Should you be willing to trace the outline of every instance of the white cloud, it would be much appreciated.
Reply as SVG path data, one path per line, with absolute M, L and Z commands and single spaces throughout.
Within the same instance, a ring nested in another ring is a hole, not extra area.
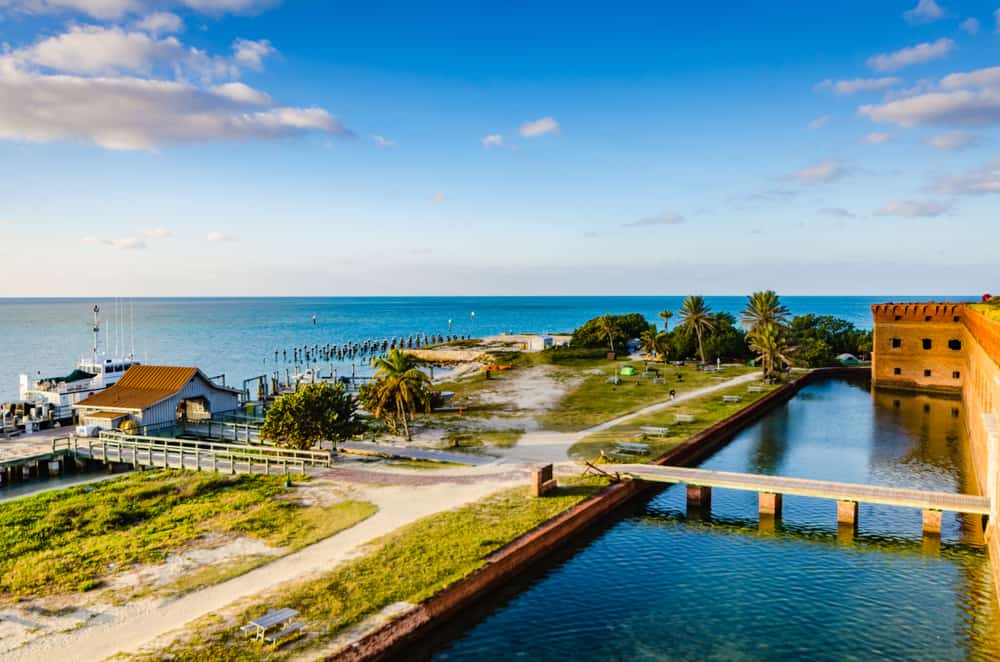
M 444 202 L 447 198 L 445 194 L 441 192 L 438 192 L 433 194 L 432 198 L 432 202 L 438 203 Z
M 988 126 L 1000 124 L 1000 67 L 991 67 L 968 72 L 954 73 L 943 77 L 937 87 L 908 97 L 889 101 L 876 105 L 864 105 L 859 108 L 859 113 L 877 122 L 898 124 L 902 126 L 929 125 Z
M 918 4 L 913 9 L 906 11 L 903 15 L 906 20 L 911 23 L 922 23 L 931 22 L 942 18 L 945 14 L 944 10 L 933 0 L 918 0 Z
M 104 148 L 123 150 L 152 150 L 164 144 L 225 140 L 265 139 L 318 131 L 348 137 L 355 135 L 326 111 L 320 108 L 260 107 L 266 96 L 246 86 L 202 89 L 185 82 L 154 80 L 131 77 L 83 77 L 68 75 L 45 75 L 20 69 L 10 58 L 0 57 L 0 139 L 46 142 L 64 140 L 92 142 Z
M 879 91 L 898 84 L 902 83 L 902 79 L 897 77 L 881 77 L 879 78 L 858 78 L 845 80 L 835 81 L 828 79 L 821 82 L 815 86 L 815 90 L 830 89 L 838 96 L 845 96 L 861 92 Z
M 270 105 L 272 101 L 270 96 L 245 84 L 237 82 L 231 82 L 209 88 L 211 91 L 219 96 L 224 97 L 238 104 L 244 104 L 254 106 L 265 106 Z
M 481 139 L 481 143 L 484 148 L 489 149 L 493 147 L 501 147 L 505 144 L 502 135 L 498 134 L 490 134 Z
M 814 130 L 822 128 L 828 123 L 831 118 L 831 115 L 824 115 L 824 116 L 817 118 L 813 120 L 808 123 L 808 128 Z
M 941 38 L 933 42 L 925 42 L 912 47 L 908 47 L 891 53 L 884 53 L 873 56 L 866 61 L 870 69 L 881 72 L 890 72 L 899 70 L 906 67 L 935 60 L 945 56 L 954 49 L 955 44 L 951 39 Z
M 683 216 L 674 212 L 667 211 L 652 216 L 644 217 L 634 221 L 623 224 L 623 227 L 630 228 L 675 225 L 681 224 L 685 220 Z
M 833 181 L 843 176 L 847 172 L 839 161 L 832 160 L 825 160 L 803 169 L 793 174 L 792 177 L 804 183 L 823 183 Z
M 170 231 L 162 227 L 156 227 L 145 231 L 144 236 L 149 239 L 162 239 L 170 237 L 172 234 Z
M 146 14 L 153 10 L 169 6 L 186 7 L 204 14 L 219 15 L 227 13 L 250 14 L 261 11 L 277 4 L 281 0 L 0 0 L 0 8 L 9 7 L 15 10 L 30 13 L 77 13 L 104 20 L 116 20 L 128 15 Z
M 237 236 L 227 234 L 220 231 L 212 231 L 207 234 L 206 240 L 210 242 L 222 242 L 237 241 Z
M 111 74 L 123 72 L 150 72 L 156 63 L 184 58 L 189 53 L 175 37 L 157 39 L 141 32 L 128 32 L 119 27 L 71 26 L 68 32 L 42 40 L 29 47 L 13 51 L 9 57 L 20 63 L 33 65 L 56 71 L 81 74 Z
M 974 18 L 969 18 L 961 23 L 959 27 L 971 35 L 974 35 L 978 33 L 980 28 L 980 23 L 978 19 Z
M 559 133 L 560 129 L 559 123 L 553 118 L 548 116 L 536 120 L 524 122 L 520 127 L 519 132 L 522 137 L 531 138 L 537 137 L 552 133 Z
M 887 142 L 891 140 L 891 135 L 887 133 L 883 133 L 873 132 L 875 133 L 870 133 L 866 136 L 865 141 L 870 144 L 881 144 Z
M 894 216 L 904 218 L 928 218 L 941 216 L 952 208 L 950 204 L 931 201 L 897 200 L 888 203 L 879 208 L 876 213 L 880 215 Z
M 133 24 L 135 28 L 153 34 L 171 34 L 183 31 L 183 20 L 177 15 L 170 12 L 155 12 L 144 17 Z
M 975 136 L 962 131 L 953 131 L 936 135 L 928 139 L 927 143 L 933 148 L 944 151 L 959 151 L 977 145 L 978 141 Z
M 234 61 L 239 65 L 255 70 L 261 70 L 264 58 L 275 53 L 276 50 L 267 39 L 258 40 L 236 39 L 232 44 Z
M 371 137 L 376 146 L 383 148 L 391 148 L 396 146 L 397 144 L 395 141 L 388 139 L 383 136 L 379 135 L 372 135 Z
M 1000 193 L 1000 157 L 989 162 L 980 168 L 959 176 L 938 178 L 931 187 L 938 192 L 954 194 L 967 194 L 976 195 Z

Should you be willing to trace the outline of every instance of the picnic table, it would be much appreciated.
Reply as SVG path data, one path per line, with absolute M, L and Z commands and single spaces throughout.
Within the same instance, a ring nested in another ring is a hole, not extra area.
M 695 416 L 692 414 L 681 414 L 677 413 L 679 414 L 674 414 L 674 417 L 677 422 L 686 423 L 691 423 L 695 421 Z
M 629 442 L 619 442 L 616 449 L 611 453 L 621 455 L 645 455 L 649 453 L 649 444 Z
M 747 386 L 747 391 L 751 393 L 760 393 L 763 391 L 763 387 L 759 386 Z
M 739 402 L 742 400 L 741 396 L 735 395 L 722 395 L 722 401 L 728 403 L 734 403 Z
M 253 620 L 240 628 L 241 633 L 269 643 L 276 643 L 280 640 L 290 635 L 299 632 L 305 624 L 290 624 L 290 622 L 299 615 L 299 611 L 289 608 L 283 608 L 269 611 L 264 615 Z M 268 631 L 284 626 L 281 632 L 267 636 Z
M 669 435 L 669 428 L 665 427 L 647 426 L 642 426 L 638 429 L 643 433 L 651 435 L 659 436 L 663 437 Z

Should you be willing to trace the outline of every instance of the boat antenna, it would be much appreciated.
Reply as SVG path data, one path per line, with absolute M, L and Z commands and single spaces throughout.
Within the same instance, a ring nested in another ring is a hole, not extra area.
M 135 328 L 134 305 L 134 300 L 130 300 L 131 324 L 131 349 L 129 359 L 134 361 L 135 355 Z
M 100 309 L 98 305 L 95 304 L 93 308 L 94 317 L 93 332 L 94 336 L 93 347 L 93 364 L 96 365 L 99 342 L 99 331 L 100 327 L 99 316 Z

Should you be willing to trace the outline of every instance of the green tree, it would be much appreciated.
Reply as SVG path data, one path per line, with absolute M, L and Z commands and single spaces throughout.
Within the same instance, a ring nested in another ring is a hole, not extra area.
M 681 327 L 689 332 L 694 333 L 697 339 L 698 350 L 702 363 L 706 363 L 703 339 L 704 333 L 710 331 L 714 328 L 714 322 L 711 316 L 711 311 L 705 302 L 703 296 L 691 295 L 685 299 L 680 310 Z
M 649 323 L 641 314 L 635 313 L 621 315 L 607 315 L 591 319 L 574 331 L 571 344 L 575 347 L 606 347 L 611 343 L 601 327 L 603 319 L 610 317 L 615 329 L 613 341 L 616 346 L 623 346 L 629 339 L 637 338 L 648 328 Z
M 669 335 L 658 331 L 656 325 L 650 324 L 648 329 L 640 335 L 640 348 L 644 351 L 652 355 L 655 360 L 658 356 L 662 356 L 666 360 L 669 344 Z
M 787 328 L 788 324 L 789 310 L 780 301 L 780 297 L 772 290 L 755 292 L 747 297 L 747 304 L 741 315 L 741 322 L 751 336 L 757 328 L 768 325 L 774 325 L 780 329 Z
M 284 394 L 276 400 L 271 408 L 267 410 L 261 433 L 261 437 L 296 449 L 307 449 L 322 441 L 343 439 L 361 431 L 363 427 L 357 416 L 357 406 L 354 398 L 341 386 L 322 382 L 302 386 L 296 392 Z
M 790 349 L 785 340 L 785 333 L 775 322 L 758 327 L 753 334 L 748 334 L 749 348 L 760 358 L 765 378 L 773 375 L 775 371 L 791 363 L 789 356 Z
M 614 341 L 615 337 L 619 332 L 616 322 L 612 316 L 607 314 L 599 318 L 598 326 L 601 336 L 609 342 L 610 346 L 610 350 L 613 354 L 615 351 Z
M 418 368 L 422 362 L 413 355 L 394 348 L 384 357 L 375 358 L 372 362 L 372 366 L 375 370 L 375 379 L 363 389 L 359 395 L 364 406 L 372 415 L 385 421 L 391 430 L 397 434 L 401 428 L 407 440 L 412 438 L 409 424 L 417 411 L 429 412 L 431 408 L 430 378 Z
M 664 309 L 657 314 L 663 320 L 664 326 L 664 331 L 669 331 L 669 320 L 672 318 L 673 314 L 669 309 Z

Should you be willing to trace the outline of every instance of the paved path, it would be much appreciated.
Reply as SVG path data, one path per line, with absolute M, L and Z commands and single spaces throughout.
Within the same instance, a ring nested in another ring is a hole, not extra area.
M 399 446 L 384 443 L 356 442 L 339 442 L 337 446 L 339 451 L 345 452 L 415 460 L 422 460 L 436 462 L 445 462 L 477 466 L 489 465 L 498 462 L 497 458 L 466 453 L 443 451 L 413 447 Z
M 555 463 L 568 461 L 568 450 L 574 444 L 592 434 L 604 431 L 637 418 L 675 406 L 710 393 L 760 380 L 760 372 L 753 372 L 680 394 L 673 400 L 667 400 L 652 404 L 630 413 L 580 431 L 567 433 L 547 431 L 539 431 L 527 432 L 512 449 L 501 449 L 506 461 L 515 462 Z

